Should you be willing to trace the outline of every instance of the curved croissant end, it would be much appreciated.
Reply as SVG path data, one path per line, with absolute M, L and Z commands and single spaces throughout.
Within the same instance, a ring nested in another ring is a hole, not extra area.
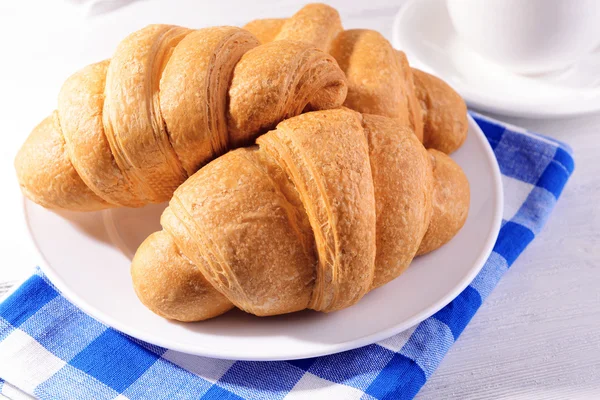
M 48 135 L 49 122 L 42 123 L 45 135 L 37 134 L 25 143 L 15 162 L 21 186 L 26 195 L 45 207 L 87 210 L 118 206 L 136 207 L 168 200 L 179 185 L 204 164 L 234 147 L 250 143 L 261 133 L 273 127 L 281 120 L 305 111 L 338 107 L 343 103 L 346 93 L 345 76 L 331 56 L 305 43 L 279 42 L 263 46 L 247 31 L 233 27 L 206 28 L 196 31 L 169 25 L 151 25 L 130 35 L 120 43 L 111 60 L 88 66 L 67 79 L 61 90 L 52 135 Z M 43 151 L 51 152 L 57 141 L 64 141 L 63 174 L 45 173 L 43 158 L 31 156 Z M 53 190 L 71 185 L 76 174 L 79 184 L 68 189 L 69 197 Z M 34 142 L 37 149 L 27 149 Z
M 54 207 L 67 208 L 80 211 L 93 211 L 111 206 L 87 187 L 71 164 L 66 144 L 62 134 L 58 116 L 56 111 L 35 127 L 16 156 L 15 165 L 21 189 L 28 198 L 45 207 Z M 35 163 L 28 161 L 35 159 Z
M 343 30 L 340 17 L 337 11 L 333 8 L 324 4 L 308 4 L 301 9 L 292 17 L 284 20 L 279 31 L 273 40 L 297 40 L 309 43 L 323 51 L 329 52 L 333 41 L 338 34 Z M 276 24 L 271 23 L 269 28 L 274 29 Z
M 417 69 L 412 69 L 416 91 L 416 95 L 421 105 L 424 125 L 423 144 L 428 148 L 432 148 L 447 154 L 451 153 L 460 148 L 466 139 L 468 130 L 467 109 L 464 100 L 446 83 L 440 79 Z
M 234 150 L 209 163 L 177 189 L 161 220 L 164 232 L 148 237 L 132 261 L 133 284 L 143 303 L 160 315 L 179 320 L 201 320 L 225 311 L 222 298 L 211 293 L 215 300 L 205 299 L 197 311 L 195 296 L 188 296 L 191 276 L 162 271 L 170 282 L 148 283 L 154 267 L 178 269 L 180 261 L 173 261 L 173 251 L 192 263 L 203 276 L 197 287 L 206 292 L 206 282 L 236 307 L 259 316 L 282 314 L 309 308 L 326 312 L 338 310 L 354 304 L 371 289 L 383 285 L 401 274 L 418 252 L 430 251 L 450 239 L 461 228 L 468 209 L 468 185 L 460 168 L 445 154 L 424 148 L 410 128 L 393 119 L 357 113 L 346 108 L 308 113 L 280 122 L 276 129 L 260 137 L 256 146 Z M 165 237 L 172 238 L 176 247 L 160 247 Z M 169 297 L 177 298 L 172 303 L 155 301 Z
M 452 239 L 462 227 L 466 221 L 470 204 L 470 190 L 469 183 L 463 170 L 447 155 L 434 149 L 429 149 L 433 168 L 434 185 L 432 205 L 432 214 L 431 221 L 418 249 L 417 255 L 421 255 L 432 251 L 440 247 Z
M 233 304 L 206 281 L 199 269 L 181 254 L 171 235 L 163 230 L 149 236 L 139 247 L 136 254 L 136 263 L 132 264 L 131 273 L 132 278 L 136 283 L 135 290 L 137 295 L 144 305 L 162 317 L 184 321 L 194 321 L 207 319 L 221 314 L 233 308 Z M 158 253 L 162 254 L 160 258 L 154 257 Z

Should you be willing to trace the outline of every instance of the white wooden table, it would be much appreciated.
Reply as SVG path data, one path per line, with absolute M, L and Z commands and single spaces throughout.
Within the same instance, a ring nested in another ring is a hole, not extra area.
M 575 149 L 576 169 L 545 229 L 517 261 L 485 303 L 418 396 L 419 399 L 541 398 L 546 399 L 585 399 L 600 398 L 600 115 L 560 120 L 531 120 L 496 117 L 567 141 Z M 0 265 L 0 293 L 3 289 L 2 282 L 15 282 L 26 277 L 38 261 L 29 241 L 21 214 L 21 198 L 12 165 L 15 153 L 33 126 L 54 109 L 59 88 L 65 78 L 79 67 L 110 55 L 116 44 L 126 33 L 152 22 L 176 23 L 192 27 L 215 25 L 240 25 L 253 18 L 290 15 L 304 3 L 297 0 L 195 2 L 108 0 L 93 2 L 84 0 L 46 1 L 4 1 L 0 3 L 0 121 L 3 133 L 0 149 L 1 205 L 4 212 L 0 240 L 0 250 L 4 260 Z M 341 1 L 329 2 L 340 10 L 345 26 L 377 29 L 390 38 L 393 17 L 402 0 Z

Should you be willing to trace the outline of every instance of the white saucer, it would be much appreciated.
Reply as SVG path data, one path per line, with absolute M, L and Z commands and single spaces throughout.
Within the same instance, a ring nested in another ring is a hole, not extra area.
M 457 90 L 471 107 L 500 114 L 534 118 L 569 116 L 600 111 L 600 54 L 593 54 L 567 70 L 550 74 L 531 76 L 522 76 L 511 72 L 471 51 L 458 37 L 449 17 L 445 0 L 407 0 L 395 18 L 393 30 L 393 45 L 406 53 L 412 66 L 441 77 Z
M 93 213 L 51 212 L 29 201 L 24 202 L 25 217 L 33 240 L 41 256 L 40 265 L 49 278 L 66 297 L 88 314 L 114 328 L 144 341 L 182 352 L 219 358 L 249 360 L 275 360 L 305 358 L 348 350 L 376 342 L 412 327 L 445 306 L 466 287 L 480 270 L 493 248 L 500 226 L 503 206 L 502 187 L 499 169 L 489 144 L 475 122 L 469 116 L 469 134 L 465 144 L 452 156 L 467 174 L 471 188 L 470 212 L 465 226 L 451 242 L 426 256 L 417 258 L 406 272 L 394 281 L 368 294 L 357 305 L 329 314 L 308 311 L 275 317 L 260 318 L 235 310 L 212 320 L 196 323 L 177 323 L 158 317 L 143 306 L 134 293 L 129 272 L 131 257 L 140 243 L 149 233 L 160 229 L 159 217 L 165 205 L 154 205 L 138 209 L 123 208 Z

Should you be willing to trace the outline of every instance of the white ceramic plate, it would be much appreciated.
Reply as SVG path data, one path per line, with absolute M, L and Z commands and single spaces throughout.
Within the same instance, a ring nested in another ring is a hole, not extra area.
M 467 174 L 471 187 L 470 213 L 464 227 L 452 241 L 437 251 L 416 259 L 404 274 L 392 282 L 368 294 L 357 304 L 347 309 L 329 314 L 307 311 L 283 316 L 260 318 L 235 310 L 215 319 L 198 323 L 179 323 L 166 320 L 153 314 L 138 301 L 131 284 L 129 270 L 130 260 L 138 245 L 150 233 L 159 229 L 159 216 L 165 205 L 154 205 L 139 209 L 118 209 L 93 213 L 51 212 L 29 201 L 25 201 L 25 214 L 31 235 L 43 259 L 42 269 L 64 295 L 88 314 L 122 332 L 151 343 L 182 352 L 219 358 L 253 360 L 275 360 L 303 358 L 328 354 L 359 347 L 387 338 L 418 323 L 443 307 L 461 292 L 480 270 L 491 251 L 500 227 L 503 197 L 499 169 L 490 147 L 476 123 L 470 118 L 467 142 L 453 157 Z
M 524 76 L 513 73 L 471 51 L 458 37 L 450 19 L 446 6 L 446 0 L 407 0 L 396 16 L 393 28 L 393 46 L 406 52 L 411 65 L 437 75 L 453 86 L 465 99 L 469 106 L 501 114 L 533 118 L 562 117 L 600 111 L 600 49 L 589 55 L 567 70 L 555 73 L 531 76 Z

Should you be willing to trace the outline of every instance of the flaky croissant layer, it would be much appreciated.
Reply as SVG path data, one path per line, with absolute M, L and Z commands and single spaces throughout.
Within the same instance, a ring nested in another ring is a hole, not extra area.
M 139 248 L 132 262 L 131 273 L 136 294 L 150 310 L 166 318 L 184 321 L 202 320 L 220 315 L 234 306 L 260 316 L 288 313 L 308 308 L 326 312 L 342 309 L 356 303 L 369 291 L 399 276 L 416 255 L 431 251 L 449 241 L 465 223 L 469 206 L 469 184 L 461 168 L 445 154 L 435 150 L 426 150 L 408 126 L 395 119 L 357 113 L 346 108 L 306 113 L 279 123 L 276 129 L 259 138 L 256 146 L 231 151 L 205 166 L 178 188 L 161 218 L 163 230 L 150 235 Z
M 438 78 L 419 70 L 411 68 L 404 53 L 394 49 L 384 37 L 376 31 L 361 29 L 343 30 L 339 14 L 334 8 L 324 4 L 308 4 L 291 17 L 283 19 L 262 19 L 252 21 L 243 27 L 253 33 L 263 44 L 283 40 L 293 40 L 304 41 L 330 53 L 337 61 L 346 75 L 348 82 L 348 95 L 344 103 L 345 106 L 360 112 L 396 118 L 409 125 L 427 148 L 433 148 L 448 154 L 459 148 L 463 143 L 467 134 L 466 106 L 462 98 L 447 84 Z
M 307 43 L 287 41 L 262 45 L 250 32 L 234 27 L 218 27 L 195 30 L 169 25 L 151 25 L 130 35 L 120 43 L 112 59 L 88 66 L 71 76 L 61 88 L 57 110 L 33 130 L 16 157 L 15 165 L 22 190 L 26 196 L 45 207 L 86 211 L 118 206 L 136 207 L 168 200 L 177 187 L 204 164 L 232 148 L 249 144 L 260 133 L 272 128 L 280 121 L 308 110 L 317 110 L 340 107 L 346 95 L 345 76 L 331 56 Z

